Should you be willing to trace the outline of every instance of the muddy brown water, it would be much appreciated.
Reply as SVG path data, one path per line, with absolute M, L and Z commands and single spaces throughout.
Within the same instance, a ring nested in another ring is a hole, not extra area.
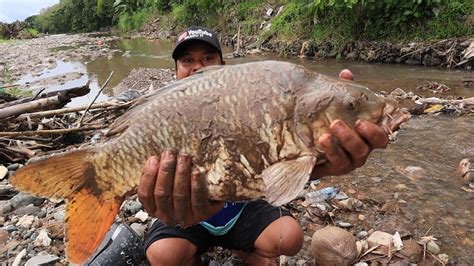
M 427 233 L 436 237 L 443 253 L 447 254 L 461 264 L 474 265 L 474 193 L 462 190 L 460 178 L 455 175 L 455 168 L 463 158 L 474 158 L 474 116 L 457 117 L 433 116 L 417 116 L 405 125 L 398 136 L 397 142 L 391 145 L 387 149 L 374 151 L 365 166 L 346 176 L 334 178 L 352 186 L 381 201 L 403 200 L 398 211 L 376 219 L 377 223 L 362 228 L 366 230 L 371 228 L 382 229 L 394 234 L 394 230 L 406 230 L 418 236 Z M 112 47 L 121 50 L 112 59 L 102 58 L 89 62 L 59 62 L 55 69 L 46 69 L 40 77 L 24 76 L 19 83 L 30 82 L 50 76 L 72 72 L 84 73 L 79 78 L 50 88 L 54 90 L 83 84 L 90 79 L 92 91 L 89 95 L 76 99 L 69 105 L 77 105 L 89 103 L 99 90 L 99 84 L 103 84 L 112 70 L 114 75 L 98 101 L 112 97 L 112 88 L 125 78 L 131 69 L 140 67 L 173 68 L 174 64 L 171 58 L 173 43 L 166 41 L 151 41 L 143 39 L 125 39 L 113 43 Z M 248 55 L 241 58 L 225 59 L 227 64 L 234 64 L 265 59 L 284 60 L 300 64 L 321 73 L 336 76 L 341 69 L 350 68 L 354 74 L 356 81 L 367 86 L 376 91 L 390 91 L 398 87 L 408 91 L 414 90 L 417 86 L 429 81 L 444 83 L 454 90 L 449 93 L 467 97 L 474 97 L 474 89 L 462 88 L 462 78 L 472 78 L 472 72 L 401 65 L 371 64 L 330 60 L 310 59 L 290 57 L 280 57 L 274 54 L 256 56 Z M 403 175 L 403 170 L 409 166 L 415 166 L 423 168 L 427 174 L 417 179 L 410 179 Z M 229 55 L 232 50 L 225 48 L 224 52 Z

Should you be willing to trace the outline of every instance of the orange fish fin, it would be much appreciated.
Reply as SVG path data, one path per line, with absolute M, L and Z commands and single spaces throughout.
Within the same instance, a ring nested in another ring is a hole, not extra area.
M 87 188 L 83 188 L 68 201 L 67 208 L 67 254 L 68 260 L 73 263 L 81 264 L 87 260 L 93 253 L 99 245 L 109 229 L 114 220 L 123 200 L 119 198 L 113 198 L 105 199 L 100 196 L 94 195 L 93 191 Z
M 312 170 L 317 160 L 315 156 L 311 156 L 303 156 L 293 160 L 283 161 L 272 165 L 264 170 L 261 175 L 266 187 L 265 196 L 268 202 L 276 206 L 278 206 L 287 203 L 297 197 L 298 195 L 304 188 L 305 183 L 309 180 Z
M 52 198 L 66 198 L 73 193 L 81 188 L 85 182 L 84 173 L 87 164 L 85 160 L 87 156 L 95 152 L 94 148 L 75 150 L 47 158 L 40 159 L 40 160 L 29 164 L 17 170 L 13 176 L 9 180 L 12 185 L 21 190 L 37 195 Z

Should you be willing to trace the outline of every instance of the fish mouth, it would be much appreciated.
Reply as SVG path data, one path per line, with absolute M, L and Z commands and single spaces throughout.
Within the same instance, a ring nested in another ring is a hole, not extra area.
M 398 103 L 395 99 L 388 98 L 382 112 L 382 119 L 380 125 L 383 129 L 389 136 L 389 139 L 392 141 L 396 140 L 396 132 L 400 127 L 401 124 L 407 121 L 411 118 L 411 114 L 409 113 L 408 109 L 404 108 L 399 108 Z

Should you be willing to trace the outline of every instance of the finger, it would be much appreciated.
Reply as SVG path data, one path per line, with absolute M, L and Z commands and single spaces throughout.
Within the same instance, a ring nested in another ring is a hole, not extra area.
M 362 120 L 360 120 L 356 122 L 356 130 L 366 141 L 369 145 L 371 149 L 381 148 L 385 148 L 388 144 L 389 140 L 387 133 L 380 127 L 372 123 Z
M 173 193 L 173 202 L 174 214 L 175 222 L 181 224 L 185 224 L 185 217 L 188 216 L 191 210 L 191 206 L 190 202 L 191 198 L 191 169 L 192 165 L 191 156 L 187 154 L 179 154 L 178 157 L 175 176 L 174 182 Z
M 191 194 L 192 200 L 191 202 L 193 215 L 192 219 L 188 222 L 194 223 L 205 220 L 223 208 L 224 202 L 218 201 L 210 201 L 208 196 L 208 192 L 206 184 L 204 175 L 198 171 L 193 171 L 192 176 Z
M 349 127 L 343 122 L 341 120 L 337 120 L 332 123 L 330 127 L 335 136 L 338 140 L 343 149 L 350 155 L 350 159 L 352 160 L 352 164 L 354 168 L 362 166 L 365 162 L 371 150 L 368 144 L 361 137 L 357 132 Z
M 173 217 L 174 213 L 172 195 L 175 173 L 177 158 L 177 152 L 171 149 L 163 152 L 160 162 L 157 178 L 156 184 L 154 190 L 154 194 L 156 209 L 156 215 L 164 222 L 169 225 L 174 223 Z
M 351 160 L 346 153 L 341 147 L 340 145 L 337 145 L 330 134 L 325 134 L 320 137 L 318 141 L 324 152 L 327 159 L 327 162 L 314 168 L 312 175 L 313 178 L 319 178 L 324 176 L 333 175 L 337 175 L 349 172 L 352 164 Z
M 339 74 L 339 78 L 345 80 L 353 80 L 353 73 L 348 69 L 343 69 Z
M 154 215 L 156 208 L 154 201 L 154 190 L 159 162 L 159 158 L 156 156 L 151 156 L 145 165 L 142 175 L 139 182 L 138 191 L 138 197 L 145 210 L 152 215 Z

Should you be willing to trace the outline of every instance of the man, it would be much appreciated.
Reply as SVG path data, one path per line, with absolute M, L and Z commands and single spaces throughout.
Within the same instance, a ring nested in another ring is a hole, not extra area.
M 138 196 L 146 211 L 151 215 L 160 219 L 153 224 L 145 241 L 146 256 L 152 265 L 189 265 L 197 262 L 197 256 L 204 252 L 211 246 L 222 246 L 233 250 L 247 262 L 252 265 L 267 265 L 273 258 L 283 255 L 293 256 L 299 251 L 303 243 L 303 233 L 298 223 L 289 212 L 274 207 L 262 200 L 253 201 L 246 203 L 232 203 L 212 202 L 208 200 L 204 176 L 192 171 L 191 156 L 186 154 L 179 154 L 173 150 L 166 150 L 158 157 L 152 157 L 147 162 L 138 189 Z M 375 125 L 364 121 L 358 121 L 355 132 L 341 121 L 335 121 L 331 126 L 332 134 L 323 135 L 318 141 L 326 154 L 328 162 L 313 169 L 312 180 L 323 176 L 344 174 L 364 164 L 371 150 L 375 148 L 385 148 L 389 139 L 382 129 Z M 225 64 L 217 37 L 212 30 L 201 27 L 190 27 L 178 36 L 177 44 L 172 55 L 175 61 L 177 79 L 182 79 L 197 73 L 202 67 Z M 339 75 L 347 76 L 347 71 Z

